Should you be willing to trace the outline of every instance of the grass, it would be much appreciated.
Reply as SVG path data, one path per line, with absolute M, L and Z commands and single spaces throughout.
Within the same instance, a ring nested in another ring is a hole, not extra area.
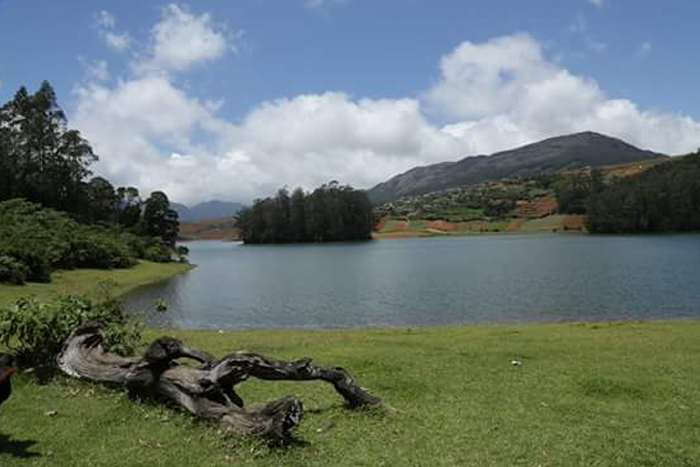
M 455 205 L 443 210 L 434 213 L 432 216 L 454 222 L 465 222 L 482 219 L 485 215 L 482 209 L 477 209 L 459 205 Z
M 563 224 L 566 217 L 565 215 L 551 215 L 543 218 L 529 220 L 520 227 L 520 232 L 550 232 L 563 229 Z
M 93 269 L 81 269 L 66 271 L 57 271 L 52 274 L 52 282 L 47 284 L 33 283 L 18 286 L 14 285 L 0 284 L 0 307 L 9 306 L 16 302 L 19 298 L 33 296 L 40 300 L 47 301 L 58 296 L 68 294 L 81 295 L 93 292 L 100 283 L 107 280 L 115 285 L 109 290 L 116 295 L 122 295 L 140 286 L 164 280 L 188 270 L 194 266 L 178 263 L 157 263 L 146 261 L 140 261 L 135 267 L 127 269 L 99 270 Z
M 187 342 L 218 354 L 243 348 L 285 358 L 311 356 L 321 363 L 348 366 L 360 381 L 396 410 L 354 412 L 343 408 L 332 388 L 319 383 L 301 383 L 246 381 L 239 389 L 246 402 L 261 402 L 293 392 L 303 399 L 308 413 L 296 434 L 305 442 L 286 448 L 272 448 L 258 441 L 225 438 L 212 426 L 167 409 L 130 402 L 121 392 L 63 379 L 41 387 L 26 376 L 17 378 L 15 395 L 4 405 L 0 428 L 0 464 L 4 466 L 171 466 L 326 466 L 700 466 L 700 338 L 700 321 L 688 321 L 373 329 L 310 331 L 169 331 Z M 162 331 L 150 330 L 150 339 Z M 511 365 L 512 360 L 522 361 L 522 366 Z

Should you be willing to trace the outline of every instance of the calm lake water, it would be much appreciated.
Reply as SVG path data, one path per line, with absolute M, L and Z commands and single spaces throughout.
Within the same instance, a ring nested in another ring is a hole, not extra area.
M 547 321 L 642 319 L 700 316 L 700 235 L 658 236 L 504 235 L 417 239 L 383 240 L 361 243 L 318 245 L 246 246 L 239 243 L 209 242 L 188 243 L 191 261 L 199 267 L 170 281 L 140 289 L 125 300 L 131 311 L 151 307 L 162 296 L 170 311 L 151 320 L 152 324 L 188 328 L 348 327 L 542 322 Z

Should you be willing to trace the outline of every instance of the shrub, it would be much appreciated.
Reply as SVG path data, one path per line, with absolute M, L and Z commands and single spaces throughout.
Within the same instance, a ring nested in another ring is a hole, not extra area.
M 4 255 L 0 255 L 0 282 L 5 282 L 18 285 L 23 284 L 26 280 L 29 273 L 29 269 L 27 266 L 10 256 Z
M 178 261 L 181 263 L 187 263 L 188 261 L 187 257 L 189 253 L 189 248 L 181 245 L 176 247 L 176 253 L 178 257 Z
M 0 247 L 0 255 L 5 256 L 22 265 L 26 272 L 24 280 L 45 283 L 50 282 L 51 265 L 45 255 L 40 251 L 34 250 L 26 246 L 12 245 L 6 246 L 4 245 Z M 1 277 L 0 282 L 5 282 Z
M 41 303 L 33 299 L 20 299 L 12 308 L 0 309 L 0 344 L 13 349 L 22 364 L 42 368 L 55 368 L 55 358 L 60 351 L 64 342 L 73 330 L 82 324 L 92 321 L 100 321 L 105 339 L 105 347 L 111 351 L 124 355 L 131 353 L 140 342 L 141 334 L 141 325 L 136 321 L 129 319 L 116 300 L 110 300 L 97 302 L 84 297 L 65 296 L 51 303 Z
M 171 262 L 171 249 L 167 246 L 163 244 L 153 244 L 145 249 L 143 257 L 147 260 L 157 262 Z
M 101 269 L 126 268 L 134 266 L 138 257 L 157 262 L 171 262 L 174 251 L 172 247 L 158 237 L 138 236 L 132 233 L 121 231 L 114 225 L 86 225 L 77 223 L 66 214 L 18 199 L 9 201 L 0 202 L 0 255 L 9 257 L 13 261 L 26 267 L 25 280 L 40 282 L 50 282 L 50 273 L 56 269 L 93 268 Z M 0 282 L 9 282 L 19 280 L 20 274 L 6 272 L 0 275 Z
M 112 239 L 106 236 L 92 233 L 94 234 L 83 234 L 71 242 L 71 253 L 68 259 L 73 267 L 106 269 L 131 267 L 136 264 L 136 260 L 127 247 Z

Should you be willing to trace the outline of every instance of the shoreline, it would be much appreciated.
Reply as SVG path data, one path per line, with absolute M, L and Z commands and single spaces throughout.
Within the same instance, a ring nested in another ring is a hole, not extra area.
M 561 230 L 547 231 L 543 230 L 541 231 L 514 231 L 462 232 L 440 232 L 414 231 L 392 232 L 387 233 L 375 232 L 372 233 L 372 239 L 379 240 L 411 239 L 416 238 L 443 238 L 454 237 L 499 236 L 522 235 L 529 236 L 552 235 L 590 235 L 589 231 Z
M 33 297 L 40 300 L 48 300 L 67 294 L 78 295 L 93 294 L 104 284 L 108 284 L 110 294 L 116 297 L 121 297 L 141 287 L 163 281 L 191 270 L 197 266 L 186 263 L 156 263 L 139 259 L 138 264 L 131 268 L 106 270 L 92 269 L 61 270 L 53 272 L 51 283 L 28 283 L 24 285 L 18 285 L 0 284 L 0 307 L 12 306 L 18 299 L 26 297 Z
M 582 321 L 578 320 L 566 321 L 538 321 L 526 323 L 452 324 L 418 325 L 390 325 L 345 327 L 270 327 L 232 328 L 192 328 L 162 327 L 147 325 L 146 330 L 159 335 L 164 333 L 201 335 L 218 334 L 264 334 L 268 333 L 291 334 L 311 334 L 315 335 L 326 334 L 330 335 L 366 333 L 371 334 L 399 334 L 426 331 L 432 331 L 483 330 L 540 328 L 549 327 L 601 329 L 599 328 L 640 326 L 651 325 L 666 325 L 675 326 L 683 323 L 700 324 L 700 316 L 681 316 L 675 317 L 640 319 L 622 319 Z

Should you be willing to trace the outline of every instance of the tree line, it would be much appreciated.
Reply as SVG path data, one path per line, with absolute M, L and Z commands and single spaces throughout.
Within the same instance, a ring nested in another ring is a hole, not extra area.
M 560 212 L 587 214 L 587 228 L 592 233 L 639 233 L 700 231 L 700 151 L 684 157 L 680 157 L 654 166 L 638 174 L 627 177 L 604 180 L 599 172 L 593 171 L 588 175 L 571 176 L 559 182 L 555 190 L 559 204 Z
M 44 81 L 34 94 L 30 94 L 24 86 L 19 89 L 12 100 L 0 107 L 0 201 L 16 198 L 23 198 L 50 208 L 70 213 L 73 218 L 84 223 L 95 223 L 102 222 L 116 224 L 145 235 L 159 236 L 167 243 L 173 245 L 177 235 L 177 213 L 171 209 L 167 196 L 161 192 L 155 192 L 144 201 L 136 187 L 115 187 L 104 177 L 91 177 L 90 165 L 99 160 L 88 141 L 82 137 L 78 130 L 68 128 L 65 114 L 58 105 L 55 92 L 49 82 Z
M 158 190 L 143 200 L 135 187 L 115 187 L 104 177 L 92 177 L 90 166 L 99 159 L 90 144 L 77 130 L 68 128 L 66 116 L 57 103 L 56 95 L 50 83 L 45 80 L 33 95 L 23 87 L 16 92 L 14 98 L 0 107 L 0 205 L 4 224 L 0 230 L 0 278 L 12 276 L 17 283 L 25 276 L 30 280 L 46 280 L 50 271 L 55 267 L 92 265 L 89 267 L 123 267 L 133 263 L 135 257 L 168 262 L 175 252 L 179 224 L 177 213 L 171 209 L 167 196 Z M 85 248 L 60 260 L 54 258 L 60 247 L 48 252 L 39 243 L 52 244 L 50 238 L 33 231 L 50 228 L 76 230 Z M 126 249 L 133 258 L 126 261 L 117 240 L 124 233 L 140 237 L 140 246 Z M 32 259 L 39 250 L 49 255 L 45 267 L 31 266 L 39 260 Z M 41 208 L 66 213 L 67 217 L 56 216 L 50 212 L 42 214 L 37 211 Z M 92 259 L 75 260 L 86 255 L 90 250 L 96 256 Z M 81 229 L 77 224 L 96 226 L 90 229 Z M 11 201 L 21 198 L 30 204 Z M 8 224 L 12 218 L 15 225 Z
M 244 242 L 253 244 L 266 243 L 321 242 L 360 240 L 370 239 L 374 223 L 371 205 L 364 191 L 333 181 L 320 187 L 309 193 L 297 187 L 291 194 L 285 187 L 273 197 L 255 200 L 252 206 L 243 209 L 237 216 L 236 220 Z

